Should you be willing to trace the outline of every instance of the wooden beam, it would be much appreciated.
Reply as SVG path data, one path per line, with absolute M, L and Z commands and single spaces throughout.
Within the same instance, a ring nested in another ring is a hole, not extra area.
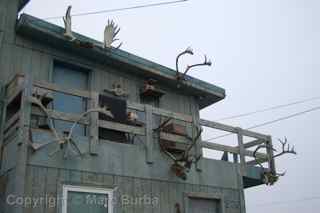
M 162 132 L 160 134 L 160 139 L 163 140 L 170 141 L 178 143 L 183 143 L 188 144 L 188 141 L 186 137 L 178 135 Z
M 239 149 L 234 147 L 229 146 L 215 143 L 202 141 L 201 144 L 203 148 L 211 149 L 214 150 L 219 151 L 232 153 L 237 154 L 239 154 Z
M 23 91 L 23 87 L 21 86 L 18 87 L 14 89 L 16 90 L 12 91 L 9 95 L 8 93 L 7 100 L 8 106 L 20 93 L 21 95 Z
M 138 135 L 145 136 L 146 134 L 145 128 L 143 127 L 139 127 L 128 125 L 123 124 L 109 121 L 100 120 L 99 123 L 99 127 L 113 130 L 130 133 Z
M 91 95 L 89 91 L 86 91 L 74 89 L 62 88 L 62 87 L 55 84 L 50 83 L 42 81 L 36 81 L 35 83 L 34 81 L 34 86 L 41 88 L 42 88 L 57 92 L 74 96 L 82 97 L 90 99 Z
M 235 154 L 240 154 L 239 148 L 238 147 L 234 147 L 220 144 L 210 142 L 202 141 L 201 144 L 203 148 L 211 149 L 214 150 L 218 151 L 227 152 Z M 245 156 L 253 157 L 253 151 L 248 150 L 244 150 L 243 153 L 244 157 Z M 267 157 L 267 155 L 263 153 L 256 153 L 257 157 L 261 158 L 266 157 Z
M 55 111 L 50 109 L 47 109 L 47 110 L 49 114 L 53 119 L 65 121 L 74 122 L 78 121 L 80 119 L 80 115 L 78 114 L 67 113 Z M 46 117 L 46 115 L 39 107 L 33 106 L 32 107 L 32 114 L 34 115 Z M 77 123 L 87 125 L 89 124 L 89 119 L 87 118 L 83 118 Z
M 243 176 L 247 175 L 246 174 L 246 169 L 245 154 L 245 150 L 243 142 L 243 132 L 241 128 L 237 128 L 238 145 L 239 149 L 240 157 L 240 174 Z
M 158 108 L 153 108 L 153 112 L 154 114 L 163 116 L 170 117 L 174 119 L 184 121 L 190 123 L 194 122 L 193 121 L 193 119 L 191 115 L 189 115 L 178 113 L 173 112 Z
M 17 123 L 15 124 L 10 128 L 6 130 L 8 131 L 5 132 L 3 137 L 3 141 L 6 143 L 7 140 L 13 135 L 15 134 L 13 133 L 18 134 L 19 128 L 20 128 L 20 124 L 18 123 Z
M 258 165 L 258 162 L 255 160 L 251 160 L 253 161 L 249 161 L 245 163 L 249 166 L 253 166 Z M 262 163 L 260 164 L 267 162 L 268 162 L 268 158 L 266 157 L 264 158 L 259 158 L 259 163 Z
M 273 147 L 272 140 L 271 136 L 270 135 L 267 142 L 267 146 L 268 148 L 267 147 L 268 162 L 270 171 L 274 174 L 276 174 L 276 169 L 274 157 L 274 152 L 272 148 Z
M 135 103 L 127 101 L 127 106 L 130 110 L 131 109 L 143 112 L 145 111 L 145 105 L 137 103 Z
M 228 132 L 237 134 L 237 127 L 235 127 L 223 124 L 216 122 L 206 120 L 202 119 L 200 119 L 200 125 L 212 128 L 217 129 Z M 263 134 L 258 133 L 248 130 L 242 129 L 243 136 L 253 137 L 254 138 L 266 140 L 268 139 L 268 136 Z
M 264 142 L 266 141 L 259 139 L 252 141 L 244 144 L 244 148 L 247 148 L 245 149 L 249 148 L 259 145 L 264 144 L 262 143 L 266 143 Z
M 20 109 L 17 113 L 12 116 L 9 120 L 5 122 L 4 129 L 4 131 L 6 131 L 16 123 L 19 119 L 21 114 Z
M 90 115 L 90 128 L 89 126 L 90 136 L 89 151 L 91 155 L 97 155 L 98 153 L 99 135 L 99 113 L 97 112 L 92 112 Z M 99 106 L 99 94 L 94 92 L 91 93 L 90 105 L 91 109 L 97 109 Z
M 153 119 L 152 106 L 148 105 L 145 105 L 146 119 L 146 144 L 147 148 L 146 153 L 146 159 L 147 163 L 153 163 L 153 147 L 154 143 L 153 138 Z
M 8 104 L 24 89 L 24 75 L 19 73 L 15 75 L 14 75 L 9 81 L 6 85 L 6 97 L 8 100 Z

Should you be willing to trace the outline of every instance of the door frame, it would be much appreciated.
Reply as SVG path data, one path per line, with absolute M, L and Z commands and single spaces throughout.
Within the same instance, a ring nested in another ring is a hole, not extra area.
M 113 213 L 114 208 L 113 204 L 114 194 L 114 189 L 108 188 L 102 188 L 85 186 L 73 185 L 63 185 L 62 190 L 62 198 L 63 200 L 61 204 L 62 204 L 62 213 L 67 213 L 67 204 L 68 206 L 67 200 L 68 196 L 68 192 L 81 192 L 90 194 L 91 193 L 101 194 L 108 195 L 108 213 Z
M 225 210 L 224 198 L 222 193 L 214 193 L 196 192 L 187 192 L 184 197 L 186 198 L 184 199 L 185 205 L 185 213 L 190 213 L 189 210 L 189 203 L 190 199 L 194 198 L 197 199 L 202 199 L 209 200 L 218 201 L 220 209 L 220 212 L 218 213 L 223 213 L 227 212 Z

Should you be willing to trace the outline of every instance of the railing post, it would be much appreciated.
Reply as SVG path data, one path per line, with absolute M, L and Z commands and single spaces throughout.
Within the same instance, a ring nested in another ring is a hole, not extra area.
M 245 150 L 243 142 L 243 133 L 241 128 L 237 128 L 238 144 L 239 148 L 240 162 L 240 174 L 243 176 L 247 175 L 246 174 L 246 169 L 245 154 Z
M 90 113 L 90 141 L 89 150 L 91 155 L 98 155 L 98 151 L 99 135 L 99 113 L 97 112 L 94 112 Z M 95 109 L 99 107 L 99 94 L 96 92 L 91 92 L 90 107 L 91 109 Z
M 240 161 L 240 166 L 238 170 L 238 181 L 240 197 L 240 211 L 241 213 L 245 213 L 246 212 L 245 207 L 245 200 L 244 189 L 243 176 L 247 175 L 246 174 L 246 170 L 245 153 L 245 148 L 243 142 L 243 130 L 240 128 L 236 128 L 238 138 L 238 142 Z
M 147 148 L 146 153 L 146 162 L 150 164 L 154 163 L 153 162 L 153 144 L 154 146 L 153 137 L 153 111 L 152 113 L 153 107 L 150 105 L 145 105 L 146 123 L 146 144 Z
M 31 109 L 32 105 L 28 98 L 32 96 L 32 73 L 27 71 L 25 75 L 23 86 L 24 85 L 22 92 L 20 116 L 20 123 L 18 135 L 18 143 L 17 159 L 15 173 L 15 180 L 14 184 L 15 188 L 15 195 L 18 197 L 24 197 L 25 195 L 26 180 L 28 155 L 28 142 L 30 135 L 30 129 Z M 24 206 L 15 208 L 14 213 L 22 213 Z
M 275 161 L 273 157 L 273 151 L 272 147 L 273 147 L 272 141 L 272 137 L 270 136 L 268 136 L 268 140 L 266 141 L 267 151 L 268 159 L 268 163 L 269 169 L 272 174 L 276 174 Z

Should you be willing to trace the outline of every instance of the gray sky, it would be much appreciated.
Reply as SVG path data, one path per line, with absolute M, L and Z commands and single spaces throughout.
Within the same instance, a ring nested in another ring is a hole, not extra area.
M 320 0 L 190 0 L 185 3 L 160 7 L 74 18 L 73 23 L 75 31 L 102 41 L 104 27 L 109 17 L 113 19 L 122 27 L 119 37 L 124 43 L 122 49 L 170 67 L 174 67 L 176 54 L 191 44 L 201 61 L 204 53 L 211 57 L 215 66 L 189 72 L 191 75 L 225 88 L 227 93 L 227 98 L 221 102 L 202 111 L 202 118 L 213 120 L 229 115 L 237 114 L 320 95 L 320 59 L 320 26 L 319 22 Z M 276 161 L 280 171 L 286 170 L 288 174 L 272 187 L 262 186 L 246 190 L 247 213 L 255 213 L 287 213 L 314 212 L 320 208 L 320 164 L 316 156 L 319 145 L 320 132 L 317 127 L 320 123 L 320 110 L 309 114 L 256 129 L 256 131 L 273 135 L 275 139 L 281 137 L 287 136 L 291 144 L 295 144 L 299 156 L 286 156 Z M 111 1 L 101 0 L 64 0 L 54 1 L 32 0 L 24 11 L 40 18 L 63 15 L 68 5 L 72 4 L 74 13 L 116 8 L 150 3 L 150 1 L 134 0 Z M 317 101 L 249 117 L 231 120 L 224 123 L 246 127 L 314 107 L 320 106 L 320 101 Z M 206 131 L 204 138 L 220 134 Z M 225 139 L 214 142 L 230 143 Z M 62 19 L 54 22 L 62 26 Z M 190 57 L 187 61 L 191 63 L 194 59 Z

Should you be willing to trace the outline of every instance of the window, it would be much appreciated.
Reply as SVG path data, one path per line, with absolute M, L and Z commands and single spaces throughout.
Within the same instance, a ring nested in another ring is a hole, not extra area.
M 113 190 L 111 189 L 96 188 L 90 187 L 79 186 L 63 185 L 63 196 L 62 209 L 62 213 L 77 213 L 81 212 L 100 213 L 113 213 Z
M 88 90 L 89 72 L 86 70 L 68 65 L 57 63 L 55 63 L 53 73 L 53 83 L 58 85 L 64 88 L 69 89 Z M 70 113 L 77 114 L 81 114 L 86 111 L 87 107 L 87 102 L 84 97 L 79 97 L 60 93 L 56 92 L 54 94 L 53 109 L 60 112 Z M 58 130 L 62 132 L 64 131 L 68 131 L 72 125 L 72 122 L 59 121 L 55 121 L 55 126 Z M 85 135 L 85 127 L 82 125 L 77 125 L 74 132 L 78 135 Z

